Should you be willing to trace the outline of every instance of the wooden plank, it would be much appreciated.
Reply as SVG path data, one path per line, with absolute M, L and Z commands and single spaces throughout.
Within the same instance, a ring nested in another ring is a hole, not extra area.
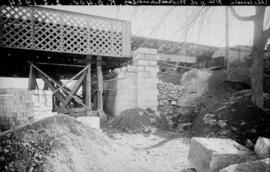
M 87 66 L 79 72 L 68 81 L 61 86 L 52 93 L 54 94 L 58 91 L 64 87 L 69 83 L 76 78 L 81 74 L 88 69 L 88 66 Z
M 190 67 L 179 65 L 178 64 L 177 68 L 190 69 L 198 69 L 196 68 Z M 159 62 L 157 63 L 166 65 L 174 67 L 176 66 L 173 64 L 168 63 L 159 61 Z
M 55 88 L 50 82 L 44 75 L 40 75 L 40 76 L 43 80 L 48 86 L 51 90 L 55 90 Z M 58 92 L 55 94 L 55 96 L 57 99 L 58 100 L 62 103 L 66 102 L 65 101 L 62 95 Z M 68 106 L 65 106 L 66 110 L 70 112 L 70 113 L 74 115 L 74 114 Z
M 86 73 L 85 73 L 83 74 L 82 74 L 80 78 L 76 83 L 75 87 L 71 90 L 72 91 L 68 93 L 68 95 L 65 100 L 64 105 L 65 106 L 69 103 L 72 98 L 72 96 L 74 96 L 75 95 L 82 84 L 83 81 L 86 75 Z
M 38 62 L 35 64 L 47 65 L 58 66 L 73 67 L 78 67 L 81 68 L 86 66 L 83 65 L 78 65 L 68 64 L 54 63 L 48 63 L 42 62 Z
M 42 74 L 40 76 L 43 80 L 48 86 L 53 92 L 56 88 L 50 83 L 49 79 Z M 55 95 L 58 100 L 62 103 L 66 102 L 65 101 L 65 99 L 58 91 Z
M 103 89 L 103 77 L 101 63 L 103 62 L 101 61 L 102 59 L 103 58 L 99 57 L 97 59 L 97 69 L 98 85 L 97 104 L 97 108 L 99 112 L 102 112 L 103 110 L 103 103 L 102 99 Z
M 91 64 L 89 64 L 88 67 L 87 73 L 85 81 L 85 90 L 86 88 L 85 93 L 85 103 L 87 107 L 91 110 L 92 110 L 91 103 Z

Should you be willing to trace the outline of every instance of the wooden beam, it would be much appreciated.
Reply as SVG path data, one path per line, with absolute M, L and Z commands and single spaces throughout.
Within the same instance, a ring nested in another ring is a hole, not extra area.
M 69 83 L 76 78 L 81 74 L 88 69 L 88 66 L 87 66 L 79 72 L 68 81 L 62 85 L 57 89 L 54 91 L 53 90 L 53 94 L 54 94 L 58 91 L 64 87 Z
M 49 81 L 51 81 L 59 87 L 61 87 L 61 84 L 57 83 L 55 80 L 50 77 L 36 66 L 32 63 L 28 61 L 28 63 L 33 65 L 34 68 L 42 74 L 43 77 L 44 75 L 44 79 L 45 78 Z M 79 101 L 76 101 L 83 106 L 87 109 L 89 108 L 84 104 Z M 78 97 L 72 95 L 72 97 L 75 101 L 76 100 L 80 98 L 76 98 Z M 64 88 L 61 89 L 67 93 L 71 92 L 69 91 Z M 51 91 L 55 91 L 55 89 L 53 86 L 54 90 Z M 50 87 L 49 84 L 48 86 Z
M 78 67 L 81 68 L 86 66 L 81 65 L 67 64 L 53 63 L 38 62 L 35 64 L 47 65 L 54 66 L 58 66 L 73 67 Z
M 47 77 L 45 77 L 42 73 L 40 76 L 43 80 L 48 86 L 52 91 L 56 89 L 55 88 L 50 82 Z M 64 105 L 65 101 L 63 97 L 60 93 L 61 92 L 57 92 L 55 95 L 55 96 L 57 99 L 58 100 L 62 103 L 63 103 Z M 70 108 L 67 106 L 65 106 L 66 110 L 70 112 L 70 113 L 74 115 Z
M 87 74 L 85 80 L 85 103 L 87 107 L 91 110 L 92 110 L 91 101 L 91 65 L 89 62 L 88 67 Z
M 48 78 L 41 74 L 40 76 L 43 80 L 48 86 L 52 91 L 56 89 L 50 82 Z M 59 92 L 55 94 L 56 98 L 62 103 L 66 102 L 65 101 L 64 97 L 63 97 Z
M 99 55 L 97 58 L 97 70 L 98 84 L 97 105 L 97 109 L 100 114 L 101 114 L 102 111 L 103 113 L 103 103 L 102 99 L 103 89 L 103 81 L 102 68 L 101 64 L 102 66 L 102 59 Z
M 71 100 L 73 95 L 74 96 L 75 95 L 82 84 L 83 81 L 86 75 L 86 73 L 84 73 L 84 75 L 83 73 L 77 82 L 75 86 L 71 91 L 71 92 L 68 93 L 68 95 L 65 100 L 64 105 L 65 107 Z
M 170 66 L 175 67 L 176 65 L 164 62 L 160 61 L 159 60 L 158 64 L 162 64 Z M 195 69 L 197 68 L 190 67 L 179 65 L 178 64 L 177 68 L 190 69 Z
M 29 78 L 28 81 L 28 90 L 32 90 L 36 89 L 37 85 L 36 78 L 36 72 L 34 68 L 32 67 L 34 66 L 30 64 Z

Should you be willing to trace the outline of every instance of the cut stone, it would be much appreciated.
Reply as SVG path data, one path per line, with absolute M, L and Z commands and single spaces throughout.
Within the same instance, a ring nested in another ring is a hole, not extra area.
M 260 160 L 248 162 L 244 163 L 236 164 L 231 165 L 219 171 L 220 172 L 269 172 L 270 170 L 270 158 L 268 158 L 266 159 Z
M 89 127 L 94 128 L 100 130 L 100 117 L 96 116 L 89 116 L 85 117 L 80 117 L 76 118 L 76 119 L 85 125 Z
M 219 170 L 232 164 L 255 160 L 255 158 L 249 150 L 245 147 L 230 139 L 212 138 L 192 138 L 191 141 L 190 149 L 188 158 L 189 160 L 199 172 L 218 172 Z
M 256 142 L 255 146 L 254 151 L 255 152 L 257 157 L 260 158 L 265 158 L 270 157 L 270 139 L 262 137 L 259 137 Z

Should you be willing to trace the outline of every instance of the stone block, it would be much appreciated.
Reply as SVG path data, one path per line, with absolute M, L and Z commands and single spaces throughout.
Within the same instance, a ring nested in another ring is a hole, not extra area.
M 138 72 L 141 71 L 145 71 L 145 65 L 136 65 L 136 68 Z
M 156 66 L 157 64 L 157 59 L 155 60 L 149 60 L 149 65 Z
M 189 161 L 193 164 L 197 171 L 202 172 L 217 172 L 225 167 L 232 164 L 244 162 L 252 160 L 255 160 L 255 158 L 249 150 L 243 146 L 234 141 L 230 139 L 210 138 L 192 138 L 191 141 L 190 149 L 188 157 Z
M 85 117 L 80 117 L 76 118 L 76 119 L 85 125 L 89 127 L 94 128 L 100 130 L 100 117 L 96 116 L 89 116 Z
M 133 60 L 135 61 L 141 59 L 141 60 L 145 58 L 143 57 L 145 57 L 143 53 L 136 53 L 138 54 L 133 53 Z
M 266 158 L 268 159 L 256 160 L 258 161 L 252 161 L 244 163 L 236 164 L 231 165 L 219 171 L 220 172 L 269 172 L 270 170 L 270 158 Z
M 128 71 L 130 72 L 125 72 L 125 75 L 126 79 L 131 80 L 131 79 L 136 78 L 136 73 L 134 72 Z
M 259 137 L 256 142 L 255 146 L 254 151 L 255 152 L 257 157 L 260 158 L 265 158 L 270 157 L 270 139 L 263 137 Z
M 149 61 L 147 60 L 142 59 L 138 59 L 134 61 L 134 65 L 144 65 L 145 66 L 149 65 Z
M 136 104 L 136 100 L 132 100 L 128 101 L 128 107 L 131 108 L 135 108 L 137 103 Z
M 144 57 L 145 60 L 149 60 L 156 61 L 158 60 L 158 58 L 156 54 L 145 54 Z
M 157 54 L 157 49 L 143 48 L 140 48 L 136 49 L 133 53 L 135 54 L 133 55 L 140 54 Z
M 136 72 L 137 71 L 135 66 L 128 66 L 127 69 L 127 71 L 132 72 Z
M 146 66 L 145 69 L 145 71 L 155 72 L 159 72 L 159 66 Z

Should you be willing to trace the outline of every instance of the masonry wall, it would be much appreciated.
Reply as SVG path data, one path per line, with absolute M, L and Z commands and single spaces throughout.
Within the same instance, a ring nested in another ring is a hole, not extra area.
M 52 92 L 43 90 L 36 90 L 14 89 L 5 89 L 1 88 L 0 91 L 0 123 L 1 131 L 10 129 L 20 125 L 24 125 L 37 120 L 56 114 L 52 112 Z
M 158 95 L 158 91 L 157 86 L 158 82 L 157 73 L 159 71 L 159 67 L 157 64 L 158 57 L 157 56 L 157 50 L 144 48 L 138 48 L 133 54 L 133 65 L 125 67 L 118 69 L 114 70 L 118 73 L 118 80 L 116 80 L 116 88 L 114 108 L 113 115 L 119 115 L 123 111 L 130 108 L 134 108 L 138 107 L 143 109 L 150 108 L 157 111 L 158 101 L 157 97 Z

